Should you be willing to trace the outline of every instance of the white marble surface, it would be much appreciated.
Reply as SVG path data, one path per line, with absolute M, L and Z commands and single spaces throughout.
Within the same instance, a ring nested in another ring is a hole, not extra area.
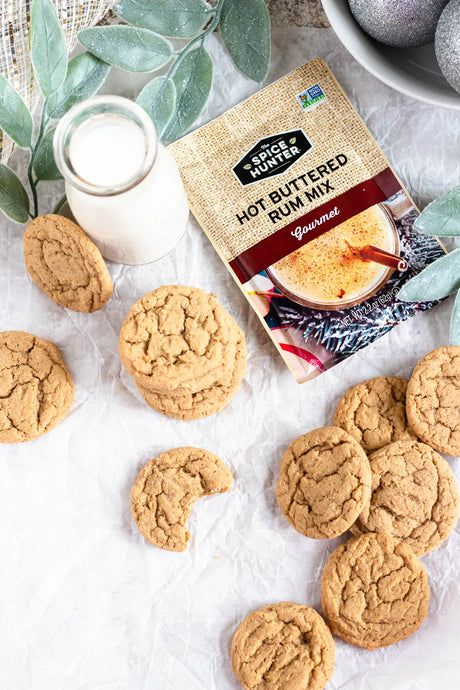
M 409 375 L 416 361 L 432 348 L 447 343 L 450 301 L 401 325 L 374 344 L 309 384 L 297 385 L 201 230 L 193 222 L 177 251 L 159 263 L 137 268 L 109 265 L 115 287 L 113 298 L 103 310 L 90 316 L 60 309 L 32 284 L 24 268 L 21 240 L 23 228 L 0 218 L 0 330 L 22 329 L 57 342 L 74 378 L 76 393 L 73 409 L 60 427 L 33 443 L 0 447 L 0 688 L 6 690 L 234 690 L 238 688 L 229 660 L 230 637 L 239 621 L 255 607 L 282 600 L 302 601 L 319 609 L 321 571 L 327 557 L 340 540 L 316 542 L 304 538 L 289 526 L 276 505 L 274 487 L 282 451 L 298 434 L 331 422 L 336 403 L 348 386 L 373 375 Z M 117 334 L 130 305 L 144 293 L 164 283 L 192 284 L 216 293 L 246 331 L 249 351 L 247 378 L 233 403 L 216 417 L 186 424 L 159 416 L 144 405 L 131 379 L 123 370 L 117 354 Z M 316 55 L 326 59 L 382 147 L 421 205 L 458 183 L 460 114 L 424 105 L 393 92 L 364 71 L 346 53 L 329 29 L 276 29 L 270 82 Z M 390 648 L 369 653 L 337 640 L 335 672 L 329 690 L 455 690 L 459 684 L 458 623 L 460 612 L 460 527 L 441 548 L 423 559 L 433 589 L 429 617 L 415 637 Z M 230 465 L 236 479 L 232 492 L 199 501 L 191 519 L 192 544 L 186 554 L 160 552 L 142 539 L 131 519 L 128 493 L 142 464 L 167 448 L 193 444 L 213 451 Z M 202 121 L 217 115 L 258 88 L 235 72 L 214 36 L 209 43 L 217 61 L 214 93 Z M 106 89 L 134 96 L 142 80 L 114 75 Z M 52 209 L 47 187 L 42 189 L 42 212 Z M 460 480 L 460 464 L 453 458 L 451 464 Z M 15 166 L 23 171 L 21 156 Z

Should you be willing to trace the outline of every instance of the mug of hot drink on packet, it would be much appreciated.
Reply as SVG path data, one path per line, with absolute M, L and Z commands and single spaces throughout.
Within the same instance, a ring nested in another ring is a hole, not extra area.
M 267 276 L 281 293 L 298 304 L 316 309 L 333 311 L 347 308 L 363 302 L 380 290 L 390 277 L 394 270 L 405 271 L 408 263 L 399 256 L 399 239 L 395 223 L 384 204 L 376 204 L 320 235 L 281 259 L 265 270 Z

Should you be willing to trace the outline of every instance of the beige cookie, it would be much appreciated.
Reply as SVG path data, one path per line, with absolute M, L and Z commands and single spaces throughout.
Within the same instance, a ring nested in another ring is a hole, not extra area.
M 324 568 L 321 582 L 322 596 L 321 601 L 324 615 L 333 633 L 353 644 L 371 650 L 393 644 L 410 636 L 418 629 L 428 613 L 430 595 L 427 575 L 420 561 L 409 546 L 386 535 L 369 533 L 352 539 L 336 548 L 329 557 Z
M 334 424 L 342 428 L 346 431 L 361 444 L 366 452 L 371 452 L 392 442 L 402 439 L 409 439 L 417 437 L 408 425 L 406 414 L 406 399 L 407 379 L 396 377 L 376 377 L 358 384 L 349 389 L 339 402 L 334 418 Z
M 27 270 L 37 286 L 59 305 L 80 312 L 93 312 L 102 308 L 112 294 L 113 288 L 109 272 L 100 252 L 96 246 L 81 228 L 65 217 L 53 214 L 38 216 L 28 224 L 24 236 L 24 253 Z
M 229 381 L 234 366 L 239 328 L 233 319 L 214 297 L 197 288 L 182 286 L 163 286 L 145 295 L 132 306 L 123 324 L 119 339 L 119 353 L 124 366 L 142 388 L 160 393 L 193 393 Z
M 416 366 L 408 385 L 406 406 L 408 419 L 411 426 L 420 439 L 438 451 L 451 455 L 460 455 L 460 346 L 445 346 L 434 350 L 424 357 Z
M 408 544 L 417 556 L 421 556 L 439 547 L 452 531 L 458 519 L 460 508 L 459 490 L 451 468 L 444 458 L 424 443 L 407 440 L 396 442 L 378 450 L 369 457 L 372 475 L 372 491 L 370 503 L 366 505 L 355 524 L 350 528 L 354 535 L 372 532 L 387 534 Z
M 227 406 L 238 390 L 244 377 L 246 366 L 247 349 L 244 335 L 241 330 L 236 347 L 236 359 L 229 383 L 225 385 L 217 385 L 195 393 L 185 393 L 172 396 L 153 392 L 138 386 L 140 391 L 148 405 L 161 414 L 177 419 L 189 421 L 196 420 L 215 414 Z
M 0 442 L 11 443 L 30 441 L 53 429 L 64 419 L 72 404 L 74 391 L 72 379 L 56 345 L 51 342 L 20 331 L 0 332 Z
M 239 682 L 245 690 L 321 690 L 332 676 L 334 665 L 335 648 L 331 633 L 321 616 L 313 609 L 307 606 L 289 602 L 283 602 L 266 606 L 248 615 L 237 628 L 232 640 L 231 655 L 233 670 Z
M 299 437 L 290 445 L 283 456 L 276 488 L 277 501 L 283 513 L 296 530 L 308 537 L 318 539 L 331 538 L 342 534 L 354 523 L 368 501 L 370 496 L 371 476 L 368 458 L 359 444 L 341 428 L 331 426 L 314 430 Z
M 193 447 L 183 447 L 167 451 L 149 462 L 140 473 L 131 491 L 131 511 L 142 535 L 155 546 L 172 551 L 184 551 L 187 547 L 190 535 L 186 528 L 186 522 L 191 512 L 196 499 L 204 496 L 226 492 L 231 488 L 232 475 L 223 462 L 210 452 Z

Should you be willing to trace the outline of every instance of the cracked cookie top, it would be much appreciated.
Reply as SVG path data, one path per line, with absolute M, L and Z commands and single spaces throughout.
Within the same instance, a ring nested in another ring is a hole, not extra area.
M 0 333 L 0 442 L 11 443 L 30 441 L 55 428 L 64 418 L 70 409 L 73 399 L 73 384 L 71 376 L 56 345 L 49 341 L 34 336 L 25 332 L 12 331 Z
M 176 285 L 161 287 L 145 295 L 132 306 L 123 324 L 119 339 L 119 353 L 125 368 L 143 388 L 160 393 L 168 393 L 173 391 L 193 393 L 229 380 L 234 366 L 239 328 L 233 319 L 219 303 L 215 297 L 197 288 Z
M 232 666 L 237 679 L 245 690 L 322 690 L 332 675 L 334 667 L 334 642 L 330 631 L 321 616 L 313 609 L 307 606 L 289 602 L 282 602 L 277 604 L 269 605 L 251 613 L 241 623 L 233 636 L 231 652 Z
M 347 433 L 342 429 L 332 426 L 314 430 L 299 437 L 290 445 L 283 456 L 276 488 L 276 497 L 281 510 L 295 529 L 306 536 L 317 539 L 331 538 L 342 534 L 354 523 L 368 501 L 370 496 L 371 474 L 368 458 L 359 444 Z
M 438 451 L 451 455 L 460 455 L 460 346 L 445 346 L 434 350 L 419 361 L 414 370 L 407 389 L 407 416 L 411 426 L 420 439 Z
M 230 380 L 224 384 L 219 384 L 195 393 L 185 393 L 174 395 L 167 395 L 147 390 L 138 385 L 139 389 L 148 405 L 158 412 L 166 416 L 187 421 L 197 420 L 214 414 L 222 410 L 231 400 L 238 390 L 244 377 L 246 366 L 247 351 L 245 337 L 240 328 L 236 348 L 236 357 Z
M 404 439 L 416 438 L 415 433 L 410 429 L 406 415 L 406 392 L 408 380 L 400 377 L 376 377 L 358 384 L 349 389 L 339 402 L 334 418 L 334 424 L 342 428 L 346 431 L 361 444 L 366 452 L 372 452 L 392 442 Z
M 28 224 L 24 236 L 24 256 L 27 269 L 35 284 L 59 305 L 77 311 L 89 313 L 101 309 L 112 294 L 113 288 L 109 272 L 98 248 L 80 227 L 65 217 L 53 214 L 38 216 Z
M 333 551 L 326 563 L 321 580 L 322 595 L 321 600 L 324 615 L 334 634 L 353 644 L 370 650 L 393 644 L 412 635 L 420 626 L 427 615 L 430 595 L 426 571 L 410 547 L 386 535 L 370 533 L 350 540 Z
M 187 547 L 190 535 L 186 528 L 186 522 L 191 512 L 196 499 L 203 496 L 226 492 L 231 488 L 232 476 L 228 468 L 218 457 L 207 451 L 190 447 L 182 447 L 165 452 L 148 463 L 141 471 L 131 491 L 131 511 L 142 535 L 155 546 L 172 551 L 184 551 Z
M 417 556 L 421 556 L 439 547 L 454 529 L 460 510 L 459 490 L 451 468 L 444 458 L 424 443 L 406 440 L 391 444 L 373 453 L 370 458 L 372 476 L 371 499 L 351 529 L 353 534 L 358 535 L 367 532 L 385 533 L 408 544 Z

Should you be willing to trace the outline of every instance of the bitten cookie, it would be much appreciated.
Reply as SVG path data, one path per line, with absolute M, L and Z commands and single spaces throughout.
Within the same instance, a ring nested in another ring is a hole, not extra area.
M 132 306 L 123 324 L 119 339 L 119 353 L 124 366 L 142 388 L 159 393 L 193 393 L 229 381 L 234 365 L 239 328 L 233 319 L 214 297 L 197 288 L 182 286 L 163 286 L 145 295 Z
M 326 563 L 321 580 L 322 595 L 321 600 L 324 615 L 334 634 L 353 644 L 371 650 L 393 644 L 410 636 L 418 629 L 427 615 L 430 597 L 427 575 L 420 561 L 408 545 L 382 534 L 365 534 L 341 545 L 333 551 Z
M 167 550 L 183 552 L 186 548 L 191 534 L 186 529 L 186 522 L 197 498 L 221 492 L 226 492 L 231 488 L 232 475 L 223 462 L 210 452 L 193 447 L 183 447 L 167 451 L 149 462 L 140 473 L 131 491 L 131 511 L 142 535 L 154 545 Z
M 407 389 L 407 416 L 411 426 L 420 439 L 438 451 L 451 455 L 460 455 L 460 346 L 445 346 L 434 350 L 419 361 L 414 370 Z
M 307 606 L 289 602 L 283 602 L 266 606 L 248 615 L 238 627 L 233 637 L 231 651 L 232 666 L 237 679 L 245 690 L 315 690 L 320 690 L 325 687 L 333 672 L 335 651 L 334 642 L 330 631 L 321 616 L 313 609 Z
M 283 456 L 276 488 L 276 497 L 281 510 L 294 528 L 305 536 L 317 539 L 331 538 L 346 532 L 355 521 L 370 498 L 371 474 L 368 458 L 359 444 L 341 428 L 331 426 L 314 430 L 299 437 L 290 445 Z
M 406 440 L 391 444 L 373 453 L 370 458 L 372 477 L 372 491 L 370 503 L 366 505 L 355 524 L 351 528 L 352 534 L 357 535 L 367 532 L 384 533 L 408 544 L 417 556 L 421 556 L 439 547 L 452 531 L 458 519 L 460 508 L 459 490 L 453 473 L 446 460 L 424 443 Z
M 89 313 L 101 309 L 113 293 L 112 281 L 106 265 L 98 248 L 80 227 L 65 217 L 53 214 L 38 216 L 28 224 L 24 236 L 24 252 L 26 268 L 36 285 L 59 305 L 77 311 Z
M 396 377 L 376 377 L 358 384 L 349 389 L 339 402 L 334 418 L 334 424 L 346 431 L 361 444 L 366 452 L 371 452 L 399 439 L 406 439 L 417 438 L 409 426 L 406 415 L 406 399 L 407 379 Z
M 226 407 L 238 390 L 244 377 L 246 366 L 247 349 L 243 332 L 241 330 L 236 347 L 236 357 L 232 374 L 228 384 L 217 385 L 195 393 L 186 393 L 174 395 L 167 395 L 149 391 L 138 384 L 139 389 L 148 405 L 161 414 L 177 419 L 188 421 L 200 419 L 214 414 Z
M 30 441 L 53 429 L 64 419 L 72 404 L 74 391 L 72 379 L 56 345 L 51 342 L 21 331 L 0 332 L 0 442 L 11 443 Z

